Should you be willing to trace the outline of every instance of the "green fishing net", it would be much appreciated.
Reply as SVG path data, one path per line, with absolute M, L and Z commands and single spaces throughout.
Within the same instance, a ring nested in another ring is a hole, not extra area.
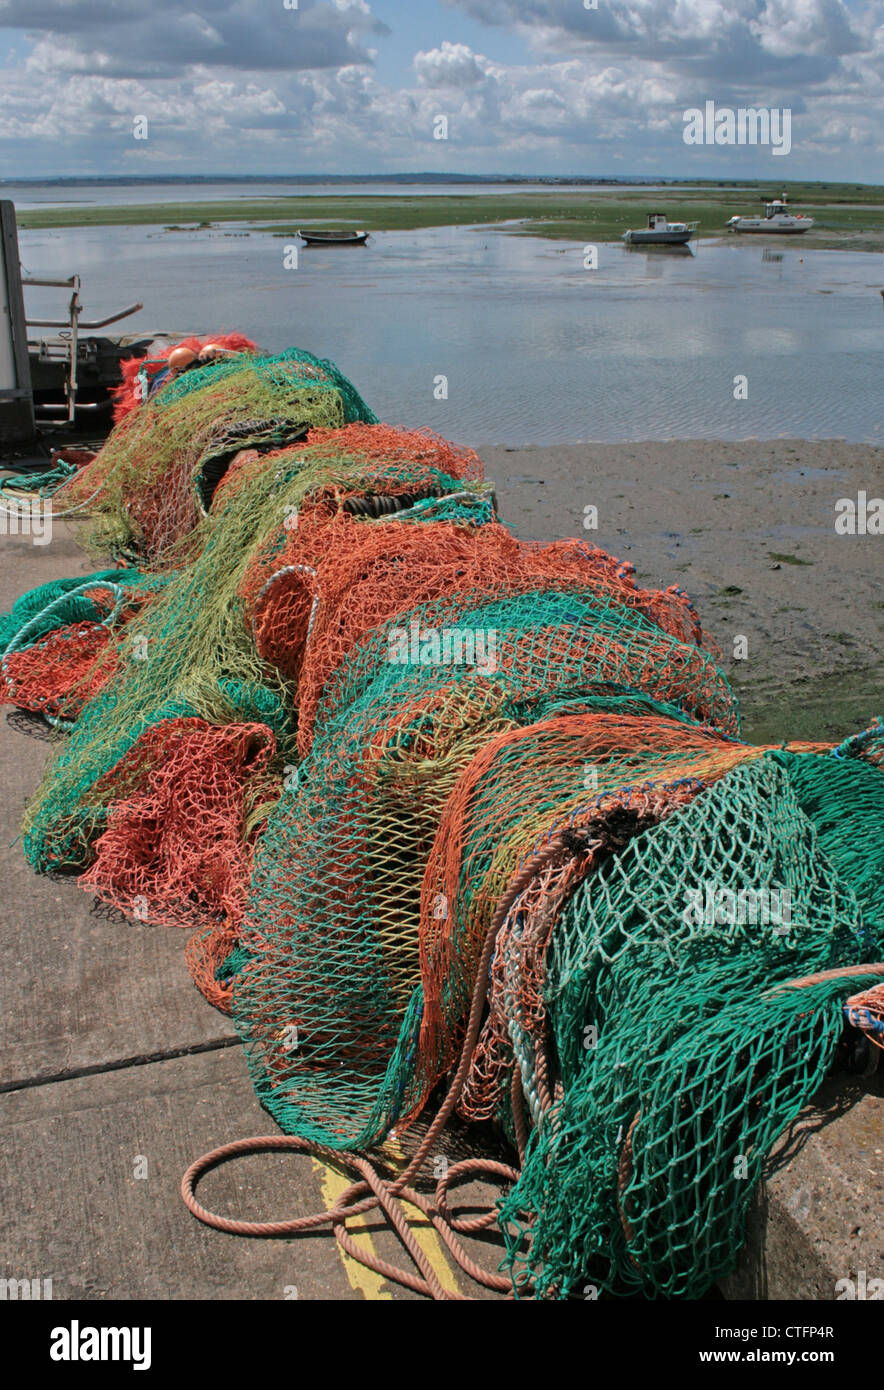
M 564 1295 L 585 1289 L 696 1298 L 732 1266 L 743 1239 L 747 1209 L 772 1142 L 808 1101 L 829 1067 L 843 1026 L 841 1003 L 861 982 L 836 978 L 798 989 L 783 986 L 819 971 L 880 959 L 884 945 L 880 897 L 881 844 L 848 859 L 844 836 L 828 824 L 838 808 L 849 821 L 874 810 L 875 841 L 882 839 L 884 782 L 876 770 L 856 762 L 839 767 L 829 755 L 771 753 L 731 772 L 671 817 L 640 834 L 576 889 L 563 911 L 551 943 L 544 991 L 562 1092 L 532 1136 L 521 1179 L 501 1207 L 515 1286 L 530 1280 L 533 1293 Z M 760 885 L 781 895 L 765 914 Z

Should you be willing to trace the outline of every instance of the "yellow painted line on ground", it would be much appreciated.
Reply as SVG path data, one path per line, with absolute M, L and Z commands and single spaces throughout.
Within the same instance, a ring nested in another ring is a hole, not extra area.
M 431 1265 L 441 1286 L 448 1292 L 459 1293 L 460 1289 L 449 1262 L 448 1253 L 432 1224 L 422 1211 L 407 1204 L 407 1210 L 414 1213 L 416 1219 L 410 1219 L 411 1232 Z M 383 1148 L 395 1160 L 405 1160 L 406 1156 L 398 1140 L 389 1139 Z
M 413 1236 L 432 1267 L 441 1286 L 449 1293 L 460 1293 L 459 1287 L 448 1259 L 446 1249 L 429 1220 L 421 1210 L 405 1203 L 408 1212 L 413 1214 L 409 1222 Z M 381 1275 L 367 1268 L 338 1246 L 338 1251 L 351 1287 L 369 1300 L 392 1300 L 393 1296 L 388 1281 Z M 319 1179 L 323 1198 L 327 1209 L 331 1210 L 354 1178 L 339 1173 L 314 1157 L 312 1161 L 313 1168 Z M 373 1238 L 362 1219 L 348 1225 L 348 1231 L 355 1243 L 368 1253 L 376 1254 Z M 385 1153 L 395 1161 L 405 1160 L 404 1151 L 397 1140 L 388 1140 L 384 1147 Z M 411 1260 L 403 1250 L 403 1267 L 411 1267 Z M 369 1213 L 369 1219 L 376 1219 L 376 1213 Z
M 334 1242 L 341 1258 L 348 1281 L 354 1290 L 362 1293 L 367 1300 L 392 1301 L 393 1295 L 385 1278 L 360 1263 Z M 323 1199 L 329 1211 L 334 1207 L 343 1193 L 354 1181 L 353 1176 L 342 1175 L 315 1158 L 311 1160 L 314 1171 L 319 1178 Z M 373 1238 L 360 1219 L 348 1224 L 348 1232 L 355 1243 L 368 1253 L 376 1254 Z

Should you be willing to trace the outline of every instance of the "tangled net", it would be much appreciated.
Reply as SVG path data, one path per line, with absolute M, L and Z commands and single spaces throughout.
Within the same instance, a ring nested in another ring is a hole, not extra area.
M 126 568 L 26 594 L 1 621 L 3 697 L 69 728 L 28 808 L 24 849 L 37 870 L 79 873 L 84 886 L 137 919 L 186 930 L 193 980 L 210 1002 L 232 1013 L 261 1102 L 296 1146 L 365 1153 L 425 1113 L 445 1077 L 456 1076 L 435 1126 L 456 1107 L 464 1120 L 498 1123 L 519 1151 L 522 1166 L 489 1165 L 509 1186 L 494 1214 L 505 1244 L 504 1272 L 489 1283 L 519 1296 L 568 1298 L 588 1285 L 604 1294 L 697 1297 L 734 1265 L 747 1209 L 776 1136 L 793 1120 L 849 1040 L 884 1038 L 884 725 L 880 721 L 836 747 L 821 742 L 756 747 L 741 740 L 736 701 L 689 597 L 679 588 L 641 590 L 631 567 L 582 541 L 519 542 L 499 519 L 477 455 L 424 432 L 379 425 L 334 365 L 292 350 L 274 358 L 241 356 L 204 367 L 167 382 L 119 424 L 103 449 L 64 489 L 72 506 L 90 509 L 92 544 L 133 556 Z M 443 1185 L 429 1205 L 399 1183 L 354 1189 L 350 1211 L 403 1192 L 450 1233 Z M 272 1227 L 275 1234 L 315 1226 L 314 1218 Z M 409 1286 L 436 1292 L 429 1274 Z
M 214 361 L 178 376 L 121 420 L 95 458 L 56 493 L 57 509 L 74 516 L 88 509 L 89 523 L 82 540 L 91 553 L 135 556 L 152 564 L 179 546 L 211 506 L 216 487 L 233 460 L 244 451 L 267 450 L 304 437 L 311 426 L 340 426 L 355 421 L 375 421 L 359 395 L 333 364 L 294 347 L 274 357 L 247 353 Z
M 145 576 L 136 571 L 105 570 L 84 580 L 74 579 L 51 582 L 25 594 L 0 621 L 0 700 L 31 712 L 43 714 L 49 722 L 62 726 L 69 725 L 108 682 L 117 666 L 117 651 L 112 628 L 119 630 L 143 609 L 164 583 L 162 576 Z

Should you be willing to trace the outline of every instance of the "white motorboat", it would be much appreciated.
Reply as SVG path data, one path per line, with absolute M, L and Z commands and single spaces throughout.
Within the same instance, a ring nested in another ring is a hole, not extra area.
M 653 212 L 648 215 L 647 227 L 640 229 L 630 229 L 623 233 L 623 240 L 629 245 L 683 245 L 692 238 L 699 222 L 668 222 L 666 213 Z
M 747 217 L 737 215 L 731 218 L 726 225 L 731 231 L 788 234 L 804 233 L 814 226 L 814 220 L 811 216 L 790 212 L 785 191 L 780 199 L 766 203 L 764 216 Z

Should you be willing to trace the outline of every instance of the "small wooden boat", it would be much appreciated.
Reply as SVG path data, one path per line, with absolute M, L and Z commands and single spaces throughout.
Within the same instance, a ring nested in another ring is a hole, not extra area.
M 365 244 L 370 232 L 363 230 L 313 231 L 305 231 L 298 228 L 298 234 L 307 245 L 358 245 Z
M 681 222 L 669 223 L 665 213 L 653 212 L 648 215 L 647 227 L 643 229 L 630 229 L 623 233 L 623 240 L 629 245 L 685 245 L 694 235 L 699 222 Z

